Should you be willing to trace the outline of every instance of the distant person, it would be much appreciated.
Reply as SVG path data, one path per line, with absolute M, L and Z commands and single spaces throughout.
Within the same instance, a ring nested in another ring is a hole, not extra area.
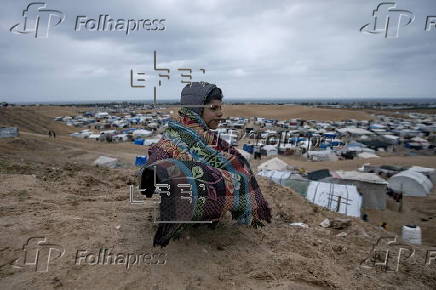
M 254 159 L 259 159 L 260 161 L 261 157 L 261 150 L 259 145 L 255 145 L 253 150 L 254 154 Z
M 56 138 L 56 134 L 54 130 L 52 130 L 52 135 L 55 140 Z
M 161 192 L 160 213 L 160 220 L 170 223 L 160 223 L 154 238 L 154 246 L 165 246 L 187 225 L 180 223 L 171 223 L 171 221 L 202 221 L 216 223 L 229 211 L 240 224 L 249 224 L 255 227 L 262 226 L 262 221 L 271 222 L 271 210 L 263 196 L 248 162 L 235 148 L 220 138 L 218 134 L 210 129 L 216 129 L 223 117 L 222 106 L 223 93 L 216 85 L 203 82 L 195 82 L 184 87 L 181 93 L 181 108 L 175 118 L 170 120 L 161 140 L 149 149 L 149 160 L 141 172 L 140 188 L 146 190 L 145 195 L 151 197 L 156 188 L 153 184 L 158 184 L 157 189 Z
M 49 139 L 51 139 L 52 135 L 52 131 L 50 129 L 48 132 Z

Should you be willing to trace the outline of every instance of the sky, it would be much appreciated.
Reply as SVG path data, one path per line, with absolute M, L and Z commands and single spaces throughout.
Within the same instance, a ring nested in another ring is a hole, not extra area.
M 290 1 L 232 0 L 155 0 L 97 1 L 39 0 L 47 5 L 39 10 L 36 3 L 28 12 L 29 24 L 40 14 L 39 36 L 35 38 L 34 26 L 28 24 L 27 33 L 16 33 L 23 30 L 23 11 L 33 1 L 7 0 L 2 2 L 0 13 L 0 102 L 67 102 L 101 100 L 152 100 L 155 86 L 158 100 L 178 99 L 188 77 L 181 77 L 181 68 L 192 68 L 192 81 L 206 81 L 215 84 L 222 89 L 225 98 L 238 99 L 344 99 L 404 98 L 411 101 L 417 98 L 436 98 L 436 24 L 426 31 L 428 16 L 436 16 L 436 0 L 408 0 L 396 1 L 392 11 L 387 12 L 388 4 L 377 12 L 378 24 L 383 23 L 389 14 L 391 23 L 388 31 L 395 37 L 395 20 L 400 27 L 397 37 L 386 38 L 384 33 L 366 33 L 359 30 L 366 24 L 374 23 L 373 12 L 382 1 L 340 0 L 296 0 Z M 136 22 L 147 19 L 162 20 L 157 30 L 146 30 L 143 26 L 133 31 L 92 31 L 86 28 L 84 22 L 90 19 L 98 20 L 100 15 L 106 15 L 115 20 Z M 168 68 L 170 72 L 154 70 L 154 50 L 157 56 L 157 68 Z M 51 18 L 47 17 L 49 9 L 62 12 L 64 20 L 55 26 L 60 18 L 58 12 L 51 12 Z M 77 16 L 81 16 L 80 31 L 75 31 Z M 131 88 L 131 71 L 134 85 L 145 85 L 145 88 Z M 49 20 L 47 37 L 42 33 Z M 400 19 L 398 10 L 407 10 Z M 412 14 L 415 19 L 407 26 Z M 169 75 L 169 79 L 158 74 Z M 146 82 L 137 81 L 144 77 Z

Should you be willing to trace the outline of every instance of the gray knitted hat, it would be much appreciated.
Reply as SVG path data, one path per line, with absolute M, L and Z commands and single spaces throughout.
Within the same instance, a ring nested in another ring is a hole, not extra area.
M 190 84 L 186 85 L 183 89 L 181 93 L 181 105 L 186 107 L 200 115 L 204 112 L 202 107 L 190 107 L 187 105 L 204 105 L 207 97 L 212 90 L 217 86 L 206 82 L 193 82 Z

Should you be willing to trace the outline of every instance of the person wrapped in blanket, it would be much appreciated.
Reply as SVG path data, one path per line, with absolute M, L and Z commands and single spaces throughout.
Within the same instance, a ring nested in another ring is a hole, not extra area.
M 209 129 L 216 129 L 222 119 L 222 91 L 216 85 L 203 82 L 194 82 L 184 87 L 181 94 L 181 107 L 176 118 L 169 121 L 168 126 L 159 142 L 148 149 L 149 159 L 140 172 L 140 188 L 147 197 L 151 197 L 154 192 L 161 195 L 159 225 L 152 245 L 165 247 L 171 239 L 177 237 L 184 226 L 190 223 L 210 223 L 214 226 L 226 212 L 230 211 L 233 219 L 237 220 L 239 224 L 248 224 L 255 227 L 263 226 L 262 220 L 271 223 L 271 210 L 260 189 L 248 162 L 235 148 L 220 138 L 219 134 Z

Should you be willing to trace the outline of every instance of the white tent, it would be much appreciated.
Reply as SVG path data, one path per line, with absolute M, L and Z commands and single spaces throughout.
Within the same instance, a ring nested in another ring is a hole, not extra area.
M 100 138 L 100 134 L 90 134 L 88 137 L 88 139 L 99 139 Z
M 267 154 L 267 156 L 277 155 L 278 153 L 277 146 L 275 145 L 264 145 L 262 148 L 262 150 L 265 150 Z
M 119 167 L 119 164 L 118 159 L 105 156 L 100 156 L 99 158 L 94 161 L 94 165 L 99 166 L 113 168 Z
M 267 170 L 286 171 L 288 168 L 288 164 L 285 162 L 276 157 L 264 162 L 258 166 L 258 170 Z
M 350 134 L 355 136 L 370 135 L 374 135 L 374 133 L 365 129 L 361 128 L 347 127 L 348 128 L 343 128 L 337 129 L 335 130 L 343 135 Z
M 132 133 L 135 138 L 140 137 L 147 137 L 152 135 L 153 133 L 153 132 L 148 130 L 142 129 L 138 129 L 134 131 L 132 132 L 134 133 Z
M 361 152 L 363 153 L 359 153 L 358 156 L 359 158 L 366 159 L 373 158 L 377 158 L 380 157 L 376 155 L 376 154 L 368 152 Z
M 152 139 L 145 139 L 144 141 L 144 145 L 146 146 L 150 146 L 154 144 L 156 144 L 161 140 L 159 139 L 156 138 Z
M 377 209 L 382 210 L 386 208 L 386 194 L 388 182 L 374 173 L 365 173 L 354 171 L 338 171 L 334 172 L 330 171 L 332 176 L 327 178 L 322 179 L 322 181 L 338 184 L 349 185 L 355 185 L 358 191 L 362 197 L 362 208 L 371 209 Z
M 333 151 L 329 150 L 324 150 L 326 151 L 308 151 L 307 156 L 310 160 L 315 161 L 336 161 L 338 160 L 337 156 Z
M 128 141 L 128 134 L 116 134 L 118 135 L 114 135 L 113 138 L 114 140 L 123 141 Z
M 109 113 L 105 112 L 97 112 L 95 115 L 96 118 L 104 118 L 109 117 Z
M 291 178 L 292 172 L 288 170 L 283 171 L 273 170 L 263 170 L 259 172 L 258 175 L 266 177 L 270 179 L 275 183 L 283 185 L 283 181 L 287 179 Z
M 432 168 L 428 168 L 416 166 L 412 166 L 409 170 L 415 171 L 423 174 L 427 176 L 434 185 L 436 182 L 436 169 Z
M 159 123 L 155 122 L 151 122 L 147 124 L 147 127 L 156 129 L 157 128 L 159 127 Z
M 307 200 L 311 202 L 321 206 L 327 208 L 332 211 L 344 214 L 349 216 L 360 217 L 361 214 L 360 211 L 362 203 L 362 198 L 357 190 L 356 186 L 352 185 L 342 185 L 330 183 L 316 182 L 312 181 L 309 185 L 306 196 Z
M 421 173 L 411 170 L 406 170 L 394 175 L 388 180 L 389 184 L 388 187 L 392 189 L 393 191 L 401 193 L 402 192 L 406 196 L 427 196 L 431 192 L 433 185 L 427 177 Z

